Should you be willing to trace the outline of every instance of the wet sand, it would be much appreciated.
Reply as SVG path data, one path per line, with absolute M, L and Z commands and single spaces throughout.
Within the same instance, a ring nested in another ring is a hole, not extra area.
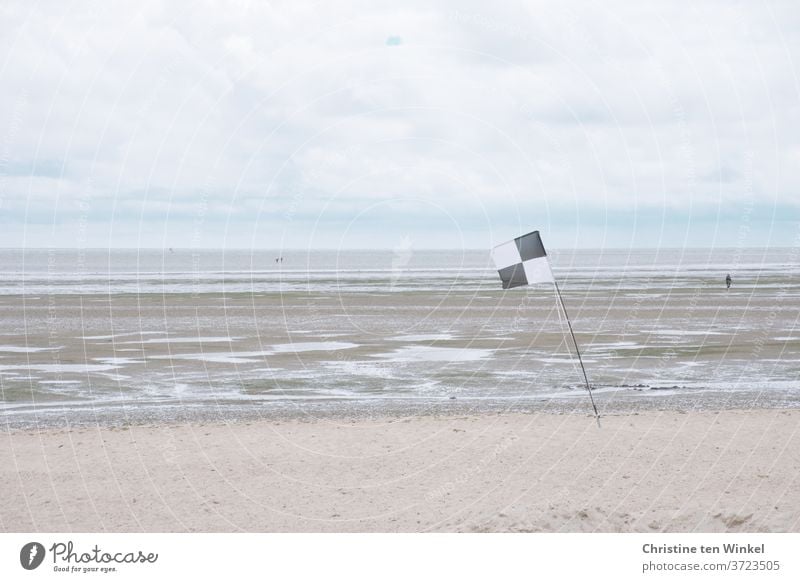
M 296 272 L 256 281 L 235 272 L 206 281 L 214 269 L 193 269 L 138 277 L 138 262 L 111 277 L 99 264 L 70 283 L 61 271 L 40 280 L 17 276 L 0 299 L 0 488 L 0 531 L 800 531 L 800 382 L 800 335 L 796 330 L 798 288 L 792 270 L 738 274 L 730 292 L 706 271 L 653 277 L 651 272 L 569 271 L 562 286 L 604 423 L 596 428 L 565 323 L 550 288 L 501 291 L 491 270 L 436 278 L 430 273 Z
M 0 528 L 4 531 L 136 531 L 377 532 L 463 531 L 470 532 L 694 531 L 773 532 L 800 531 L 800 410 L 752 410 L 718 412 L 652 412 L 604 417 L 599 430 L 591 417 L 575 414 L 497 414 L 434 416 L 408 418 L 264 421 L 229 424 L 194 424 L 6 432 L 0 436 Z
M 551 291 L 535 289 L 505 294 L 493 287 L 490 291 L 426 290 L 391 293 L 277 293 L 0 296 L 0 380 L 5 428 L 54 427 L 72 424 L 112 426 L 133 423 L 282 418 L 293 403 L 328 398 L 330 411 L 316 408 L 310 416 L 340 415 L 352 407 L 364 409 L 364 415 L 431 413 L 443 408 L 438 403 L 457 397 L 461 413 L 508 410 L 583 412 L 585 396 L 580 370 Z M 601 410 L 606 413 L 662 409 L 797 408 L 800 404 L 797 378 L 800 337 L 794 330 L 795 300 L 766 289 L 727 292 L 701 280 L 694 288 L 628 292 L 563 289 Z

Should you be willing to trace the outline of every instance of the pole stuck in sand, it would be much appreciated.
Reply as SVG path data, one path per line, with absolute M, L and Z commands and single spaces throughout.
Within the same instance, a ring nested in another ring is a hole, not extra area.
M 585 368 L 580 351 L 565 304 L 558 285 L 554 279 L 554 284 L 561 307 L 567 321 L 570 333 L 579 361 L 585 382 L 585 385 L 588 393 L 598 426 L 600 428 L 600 418 L 593 396 L 592 391 Z
M 600 416 L 594 400 L 591 388 L 581 354 L 560 289 L 552 273 L 547 255 L 540 236 L 539 231 L 534 231 L 497 246 L 492 251 L 492 256 L 501 279 L 503 290 L 538 283 L 550 283 L 554 285 L 561 308 L 565 316 L 582 372 L 586 387 L 598 426 L 600 426 Z

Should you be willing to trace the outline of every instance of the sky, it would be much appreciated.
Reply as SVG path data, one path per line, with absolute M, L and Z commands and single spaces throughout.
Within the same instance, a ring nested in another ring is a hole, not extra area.
M 800 5 L 796 1 L 600 2 L 381 2 L 138 1 L 133 2 L 4 0 L 0 6 L 0 247 L 305 248 L 486 248 L 537 228 L 550 247 L 575 248 L 800 246 Z

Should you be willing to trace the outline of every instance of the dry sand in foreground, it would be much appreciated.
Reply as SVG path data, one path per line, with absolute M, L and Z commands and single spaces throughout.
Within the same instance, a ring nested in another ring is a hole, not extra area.
M 572 415 L 520 414 L 375 420 L 260 422 L 251 424 L 160 426 L 1 434 L 0 459 L 0 529 L 7 531 L 474 531 L 800 531 L 800 410 L 758 410 L 711 413 L 658 412 L 604 418 L 600 431 L 590 417 Z

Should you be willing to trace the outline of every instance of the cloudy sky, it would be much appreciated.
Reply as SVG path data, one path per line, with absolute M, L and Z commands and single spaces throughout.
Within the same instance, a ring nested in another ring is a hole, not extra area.
M 709 246 L 800 245 L 800 5 L 796 2 L 563 2 L 318 2 L 195 1 L 75 2 L 3 0 L 0 13 L 0 246 L 288 247 L 391 248 L 401 244 L 425 247 L 482 248 L 538 228 L 553 247 Z

